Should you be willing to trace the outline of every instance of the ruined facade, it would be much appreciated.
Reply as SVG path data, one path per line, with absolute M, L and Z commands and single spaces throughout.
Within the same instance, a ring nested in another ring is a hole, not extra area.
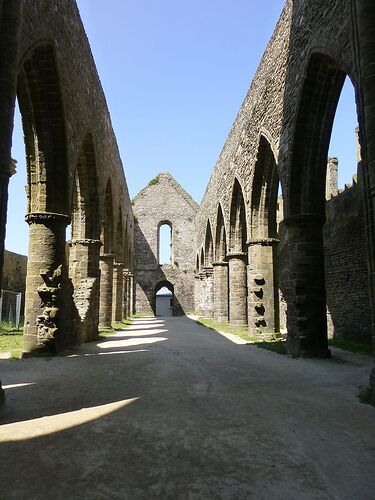
M 135 309 L 136 313 L 151 314 L 156 314 L 156 293 L 163 287 L 168 288 L 173 294 L 173 315 L 180 315 L 194 311 L 194 292 L 195 218 L 198 206 L 188 193 L 184 190 L 169 173 L 160 173 L 133 199 L 133 207 L 135 220 L 134 263 L 135 291 Z M 171 256 L 170 263 L 160 265 L 160 229 L 161 225 L 168 225 L 171 233 Z

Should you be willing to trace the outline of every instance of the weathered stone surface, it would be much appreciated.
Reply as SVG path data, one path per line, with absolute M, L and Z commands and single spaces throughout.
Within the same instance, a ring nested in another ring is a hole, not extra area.
M 137 313 L 155 314 L 155 295 L 157 287 L 166 282 L 170 283 L 174 290 L 174 300 L 173 311 L 174 315 L 179 315 L 194 311 L 194 297 L 195 291 L 194 277 L 195 255 L 195 218 L 198 206 L 186 191 L 167 173 L 161 173 L 150 182 L 133 200 L 133 206 L 136 223 L 135 228 L 135 255 L 134 272 L 136 284 L 135 305 Z M 168 265 L 159 265 L 158 250 L 159 226 L 164 223 L 168 223 L 172 231 L 172 263 Z

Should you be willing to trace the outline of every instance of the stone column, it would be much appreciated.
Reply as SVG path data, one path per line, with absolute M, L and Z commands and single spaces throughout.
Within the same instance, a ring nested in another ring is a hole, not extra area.
M 128 274 L 129 270 L 127 268 L 123 268 L 123 292 L 122 307 L 122 311 L 123 319 L 127 319 L 129 314 L 128 313 Z
M 206 284 L 205 289 L 205 306 L 204 317 L 209 318 L 213 318 L 214 308 L 214 290 L 213 271 L 213 267 L 205 267 L 204 270 L 205 280 Z
M 74 298 L 75 314 L 77 325 L 77 335 L 79 342 L 86 342 L 94 339 L 98 336 L 100 276 L 99 258 L 101 243 L 99 240 L 89 239 L 76 239 L 69 242 L 70 251 L 69 254 L 69 275 L 72 281 L 74 289 Z
M 124 264 L 115 262 L 113 269 L 113 288 L 112 311 L 113 322 L 121 322 L 123 319 L 123 290 L 124 286 L 123 281 L 123 274 Z
M 249 333 L 253 335 L 262 334 L 272 334 L 279 330 L 278 286 L 277 277 L 275 274 L 276 268 L 275 264 L 277 239 L 269 238 L 250 240 L 248 243 L 248 256 L 249 264 L 247 269 L 248 281 L 248 319 Z
M 246 269 L 247 263 L 247 254 L 243 252 L 230 252 L 227 257 L 229 262 L 229 322 L 231 327 L 236 328 L 247 327 L 247 273 Z
M 287 324 L 288 336 L 287 341 L 289 352 L 294 356 L 317 357 L 330 357 L 330 352 L 328 348 L 326 310 L 325 276 L 324 267 L 324 254 L 322 232 L 322 226 L 325 220 L 325 216 L 310 214 L 287 217 L 282 223 L 285 227 L 288 247 L 288 275 L 286 287 L 287 291 Z
M 194 277 L 195 279 L 194 293 L 195 303 L 195 314 L 199 316 L 200 316 L 200 277 L 198 272 Z
M 375 350 L 375 74 L 374 70 L 375 50 L 375 4 L 373 0 L 355 0 L 355 18 L 357 22 L 358 47 L 360 54 L 359 64 L 360 80 L 359 105 L 362 112 L 362 118 L 359 131 L 361 147 L 361 155 L 363 159 L 364 181 L 364 193 L 365 205 L 368 265 L 369 273 L 369 289 L 372 317 L 372 325 L 373 345 Z M 370 375 L 371 400 L 375 405 L 375 366 Z
M 26 220 L 29 225 L 29 251 L 28 255 L 25 304 L 24 346 L 26 352 L 55 353 L 73 343 L 75 334 L 72 330 L 71 315 L 72 290 L 69 284 L 66 260 L 65 242 L 66 227 L 70 221 L 66 215 L 44 212 L 46 213 L 31 213 L 26 216 Z
M 214 299 L 214 318 L 215 322 L 223 323 L 227 323 L 229 319 L 229 301 L 228 278 L 228 262 L 222 261 L 213 263 Z
M 130 274 L 129 283 L 129 316 L 132 316 L 134 313 L 134 276 L 131 272 Z
M 113 283 L 113 270 L 114 254 L 104 254 L 100 256 L 100 269 L 101 273 L 100 282 L 100 296 L 99 319 L 99 328 L 102 329 L 111 328 L 112 324 L 112 305 Z
M 204 272 L 200 272 L 199 275 L 200 283 L 199 290 L 200 288 L 199 307 L 199 315 L 203 317 L 205 316 L 206 308 L 206 277 Z

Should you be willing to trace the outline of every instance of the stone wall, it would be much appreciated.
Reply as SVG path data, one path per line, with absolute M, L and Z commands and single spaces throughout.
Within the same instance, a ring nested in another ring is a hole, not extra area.
M 150 182 L 133 200 L 133 206 L 135 221 L 135 252 L 134 271 L 136 287 L 135 294 L 135 307 L 136 313 L 155 314 L 155 294 L 157 286 L 167 281 L 173 286 L 174 296 L 174 304 L 173 309 L 174 315 L 186 314 L 194 310 L 194 278 L 195 256 L 195 226 L 194 222 L 198 206 L 186 191 L 167 173 L 161 173 Z M 167 265 L 159 265 L 158 250 L 159 243 L 158 238 L 159 228 L 162 223 L 168 223 L 172 229 L 172 263 Z
M 371 343 L 371 311 L 368 291 L 369 287 L 366 254 L 366 240 L 364 214 L 363 192 L 362 188 L 363 180 L 361 175 L 353 179 L 353 185 L 327 201 L 326 206 L 326 222 L 323 228 L 325 260 L 327 306 L 329 313 L 329 333 L 339 338 L 362 341 L 367 343 Z
M 4 259 L 2 289 L 15 292 L 21 292 L 24 296 L 26 284 L 27 256 L 22 255 L 12 252 L 5 250 Z

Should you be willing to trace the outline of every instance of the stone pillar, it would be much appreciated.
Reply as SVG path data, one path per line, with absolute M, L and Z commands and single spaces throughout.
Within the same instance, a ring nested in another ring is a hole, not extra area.
M 86 239 L 76 239 L 69 242 L 70 251 L 69 254 L 69 276 L 72 281 L 74 289 L 74 300 L 77 334 L 79 342 L 85 342 L 95 339 L 98 334 L 99 310 L 100 277 L 99 258 L 101 244 L 100 240 Z
M 65 214 L 47 213 L 31 213 L 26 216 L 26 220 L 29 225 L 29 247 L 26 284 L 25 305 L 24 348 L 26 352 L 55 353 L 73 343 L 75 334 L 72 330 L 71 314 L 72 291 L 68 278 L 68 273 L 66 261 L 65 242 L 66 227 L 69 222 L 69 218 Z
M 198 272 L 194 277 L 195 279 L 195 285 L 194 289 L 195 293 L 194 295 L 195 301 L 195 314 L 199 316 L 200 316 L 200 277 Z
M 227 257 L 229 262 L 229 322 L 231 327 L 236 328 L 247 327 L 247 273 L 246 269 L 247 263 L 247 254 L 243 252 L 230 252 Z
M 205 280 L 206 284 L 205 289 L 205 308 L 204 317 L 209 318 L 213 318 L 214 308 L 214 292 L 213 271 L 213 267 L 205 267 L 204 270 Z
M 310 214 L 304 215 L 290 216 L 281 223 L 285 226 L 288 249 L 288 274 L 286 286 L 287 294 L 287 327 L 288 333 L 287 342 L 289 352 L 294 356 L 317 357 L 330 357 L 330 352 L 328 348 L 326 310 L 325 276 L 324 267 L 324 254 L 322 232 L 322 226 L 325 220 L 325 216 Z
M 100 282 L 100 296 L 99 319 L 99 328 L 102 329 L 111 328 L 112 324 L 112 305 L 113 283 L 113 270 L 114 254 L 104 254 L 100 256 L 100 269 L 101 273 Z
M 251 240 L 248 244 L 248 258 L 249 264 L 247 269 L 248 283 L 248 319 L 249 333 L 252 335 L 263 334 L 272 334 L 279 330 L 278 284 L 275 274 L 276 268 L 275 264 L 277 239 L 269 238 Z
M 113 288 L 112 311 L 112 317 L 114 322 L 121 322 L 123 319 L 123 290 L 124 286 L 123 281 L 123 274 L 124 264 L 115 262 L 113 269 Z
M 128 274 L 129 270 L 125 267 L 123 270 L 123 290 L 122 309 L 122 313 L 123 319 L 127 319 L 129 314 L 128 313 Z
M 134 276 L 131 272 L 130 276 L 129 285 L 129 307 L 130 305 L 129 314 L 131 316 L 133 315 L 135 311 L 134 305 Z
M 355 0 L 355 18 L 357 22 L 358 45 L 357 50 L 360 54 L 359 65 L 360 80 L 359 103 L 362 113 L 359 133 L 361 146 L 361 155 L 363 159 L 364 181 L 364 191 L 366 223 L 368 265 L 369 273 L 369 290 L 372 315 L 372 325 L 373 345 L 375 350 L 375 74 L 374 70 L 375 50 L 375 4 L 373 0 Z M 375 405 L 375 366 L 370 374 L 371 401 Z
M 227 323 L 229 319 L 229 300 L 228 277 L 228 262 L 221 261 L 213 263 L 213 270 L 214 292 L 214 318 L 215 322 L 223 323 Z
M 200 292 L 199 303 L 199 315 L 203 317 L 205 316 L 206 308 L 206 277 L 204 272 L 200 272 L 199 274 L 200 284 L 199 288 Z
M 127 277 L 127 317 L 131 317 L 134 313 L 134 279 L 133 274 L 129 271 L 128 270 Z

